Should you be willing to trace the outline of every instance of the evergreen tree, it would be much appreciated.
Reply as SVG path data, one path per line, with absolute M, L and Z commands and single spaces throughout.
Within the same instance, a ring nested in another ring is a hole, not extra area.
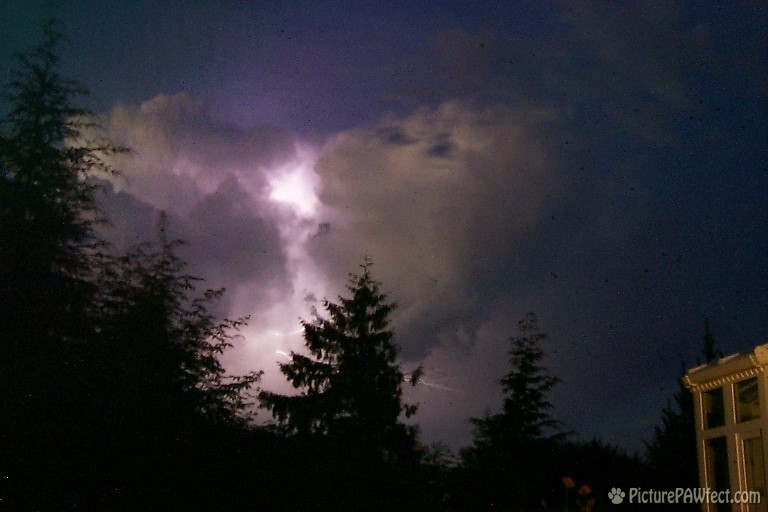
M 249 403 L 246 391 L 258 381 L 258 372 L 240 377 L 226 377 L 218 359 L 242 320 L 215 320 L 208 308 L 222 292 L 208 291 L 196 296 L 195 278 L 184 273 L 184 265 L 163 238 L 158 251 L 145 245 L 122 257 L 111 257 L 94 229 L 102 222 L 94 196 L 96 175 L 111 171 L 101 156 L 121 151 L 102 137 L 93 116 L 69 102 L 85 90 L 58 75 L 56 46 L 60 38 L 48 23 L 42 44 L 18 57 L 16 71 L 6 93 L 8 109 L 0 131 L 0 393 L 0 456 L 5 474 L 0 486 L 0 504 L 19 510 L 101 510 L 177 508 L 183 494 L 211 502 L 206 494 L 226 459 L 211 446 L 227 446 L 223 432 L 243 432 Z
M 339 297 L 338 302 L 323 301 L 327 317 L 316 316 L 313 321 L 302 321 L 307 355 L 292 352 L 290 363 L 281 364 L 281 371 L 299 392 L 295 395 L 284 395 L 268 392 L 260 393 L 260 401 L 278 421 L 280 430 L 289 436 L 285 441 L 299 448 L 302 456 L 294 471 L 304 483 L 299 494 L 300 499 L 289 508 L 296 510 L 351 510 L 365 505 L 367 510 L 423 509 L 426 482 L 418 467 L 419 454 L 415 428 L 401 423 L 400 416 L 411 417 L 417 408 L 402 402 L 403 374 L 397 362 L 398 348 L 393 341 L 393 333 L 389 328 L 389 318 L 395 306 L 386 301 L 386 295 L 380 292 L 380 283 L 371 278 L 370 261 L 366 260 L 359 275 L 350 275 L 349 297 Z M 411 375 L 411 383 L 415 384 L 417 375 Z
M 552 405 L 548 398 L 548 394 L 559 381 L 557 377 L 551 376 L 541 364 L 544 353 L 540 345 L 549 339 L 546 334 L 539 332 L 537 318 L 533 313 L 529 313 L 518 323 L 521 335 L 510 339 L 512 347 L 509 353 L 510 370 L 500 381 L 504 394 L 503 408 L 501 413 L 493 415 L 486 414 L 485 418 L 474 418 L 470 419 L 476 430 L 475 444 L 479 446 L 492 445 L 502 442 L 516 444 L 561 437 L 557 430 L 560 423 L 550 415 Z
M 129 377 L 145 391 L 139 399 L 144 405 L 156 399 L 159 407 L 166 411 L 163 416 L 199 416 L 213 422 L 243 424 L 247 420 L 250 403 L 246 393 L 259 379 L 260 371 L 238 377 L 226 376 L 218 357 L 230 346 L 233 335 L 245 322 L 246 318 L 217 320 L 209 308 L 223 295 L 224 290 L 206 290 L 198 294 L 196 284 L 203 280 L 185 272 L 186 263 L 175 254 L 175 250 L 182 242 L 165 240 L 164 232 L 165 216 L 161 214 L 161 234 L 159 246 L 143 244 L 117 259 L 111 276 L 106 281 L 108 288 L 100 305 L 103 313 L 99 330 L 103 339 L 117 353 L 129 354 L 127 371 L 143 371 L 145 375 L 136 375 Z M 176 404 L 178 410 L 168 413 L 171 404 Z
M 45 28 L 43 44 L 17 57 L 17 66 L 6 95 L 11 110 L 3 117 L 0 138 L 0 233 L 3 243 L 0 247 L 0 284 L 2 291 L 2 307 L 13 314 L 5 314 L 6 333 L 25 338 L 27 342 L 53 337 L 57 339 L 77 337 L 82 333 L 80 316 L 87 308 L 94 289 L 86 283 L 93 255 L 102 244 L 93 229 L 100 218 L 93 196 L 95 185 L 89 178 L 96 173 L 111 171 L 100 157 L 105 154 L 123 150 L 92 134 L 98 132 L 97 124 L 86 110 L 70 105 L 72 96 L 85 94 L 85 90 L 74 82 L 61 77 L 57 71 L 58 59 L 55 50 L 60 38 L 50 22 Z
M 475 428 L 473 446 L 462 451 L 462 474 L 468 486 L 459 493 L 460 506 L 471 508 L 500 508 L 516 510 L 536 506 L 546 490 L 545 474 L 553 449 L 564 436 L 559 430 L 560 423 L 551 416 L 552 405 L 547 396 L 560 379 L 550 375 L 542 365 L 543 351 L 540 346 L 549 338 L 539 331 L 536 315 L 529 313 L 519 322 L 520 336 L 511 338 L 510 371 L 499 381 L 504 392 L 503 412 L 470 419 Z
M 716 343 L 712 334 L 709 320 L 705 318 L 705 328 L 704 343 L 703 354 L 705 359 L 705 363 L 708 363 L 712 361 L 717 358 L 722 358 L 723 354 L 720 350 L 716 349 Z
M 365 261 L 360 275 L 351 275 L 348 287 L 351 297 L 339 297 L 339 302 L 323 301 L 328 318 L 317 317 L 311 322 L 303 321 L 305 343 L 310 355 L 291 353 L 291 362 L 280 365 L 282 372 L 300 393 L 296 395 L 283 395 L 267 392 L 260 393 L 261 402 L 289 433 L 309 435 L 318 434 L 358 445 L 357 449 L 379 459 L 393 460 L 412 452 L 415 440 L 415 429 L 402 424 L 399 419 L 402 413 L 408 418 L 415 413 L 416 407 L 402 403 L 402 387 L 404 376 L 397 362 L 398 347 L 393 341 L 393 332 L 388 328 L 389 317 L 396 305 L 386 302 L 386 295 L 380 292 L 380 283 L 372 279 L 369 261 Z
M 654 484 L 658 487 L 665 486 L 669 488 L 687 488 L 698 487 L 698 471 L 693 394 L 678 380 L 678 389 L 662 411 L 661 424 L 654 427 L 654 436 L 652 441 L 645 443 L 648 462 Z M 676 507 L 682 510 L 698 510 L 696 505 L 685 506 L 681 504 Z
M 686 373 L 684 368 L 678 381 L 678 388 L 671 400 L 662 411 L 661 424 L 655 427 L 653 441 L 645 443 L 648 461 L 656 486 L 679 487 L 698 487 L 698 469 L 695 426 L 695 419 L 693 395 L 682 383 L 682 376 Z M 705 319 L 702 353 L 706 364 L 723 355 L 717 348 L 708 319 Z M 695 506 L 686 507 L 680 504 L 680 510 L 695 510 Z
M 99 156 L 119 149 L 91 134 L 99 133 L 96 125 L 85 110 L 72 106 L 71 97 L 85 93 L 80 86 L 59 76 L 56 49 L 59 38 L 51 22 L 45 28 L 42 44 L 16 57 L 12 78 L 5 91 L 6 108 L 0 130 L 0 337 L 0 455 L 8 475 L 13 475 L 16 502 L 22 509 L 24 500 L 49 496 L 52 501 L 66 493 L 66 480 L 74 475 L 88 457 L 78 440 L 89 436 L 89 418 L 83 391 L 87 384 L 83 370 L 88 365 L 94 298 L 97 292 L 91 271 L 102 244 L 94 230 L 99 218 L 90 177 L 96 172 L 109 171 Z M 39 481 L 50 482 L 41 488 Z
M 547 334 L 539 332 L 537 318 L 532 312 L 519 322 L 521 336 L 512 338 L 512 348 L 509 353 L 511 369 L 500 381 L 505 396 L 502 417 L 509 428 L 507 433 L 521 440 L 549 438 L 561 423 L 550 416 L 552 405 L 548 398 L 548 394 L 559 381 L 557 377 L 551 376 L 541 364 L 543 352 L 540 346 L 548 340 Z
M 101 409 L 99 442 L 101 448 L 95 473 L 106 475 L 100 490 L 109 494 L 95 497 L 96 504 L 106 508 L 177 507 L 183 497 L 197 496 L 197 504 L 209 502 L 211 496 L 199 495 L 189 484 L 196 481 L 201 489 L 216 479 L 219 470 L 210 458 L 219 458 L 205 448 L 227 432 L 234 432 L 247 426 L 255 396 L 249 394 L 260 378 L 261 371 L 239 376 L 227 376 L 218 358 L 231 344 L 233 337 L 247 319 L 217 320 L 210 308 L 224 290 L 197 291 L 198 278 L 185 272 L 186 265 L 174 252 L 181 242 L 167 242 L 164 235 L 165 218 L 162 214 L 159 244 L 141 244 L 102 269 L 99 307 L 102 313 L 95 324 L 100 339 L 95 349 L 94 366 L 90 369 L 92 402 Z

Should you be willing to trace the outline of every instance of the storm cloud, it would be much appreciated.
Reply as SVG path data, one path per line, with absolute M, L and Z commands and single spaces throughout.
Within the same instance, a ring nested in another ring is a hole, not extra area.
M 113 162 L 123 174 L 109 178 L 100 199 L 112 225 L 105 233 L 118 249 L 156 236 L 158 211 L 167 211 L 169 235 L 187 240 L 182 255 L 209 286 L 228 288 L 220 313 L 252 318 L 225 364 L 232 372 L 265 369 L 264 388 L 288 390 L 276 367 L 285 352 L 302 349 L 299 320 L 342 291 L 347 277 L 368 254 L 374 261 L 373 274 L 399 306 L 392 321 L 406 370 L 425 365 L 425 384 L 406 391 L 422 407 L 416 417 L 425 441 L 444 440 L 456 448 L 471 441 L 469 418 L 501 406 L 498 378 L 507 370 L 508 340 L 522 315 L 533 310 L 549 337 L 547 365 L 563 382 L 554 390 L 555 415 L 584 438 L 596 436 L 632 449 L 641 448 L 677 383 L 681 367 L 694 364 L 700 352 L 704 317 L 708 317 L 724 353 L 747 349 L 763 341 L 768 327 L 766 203 L 767 11 L 763 5 L 663 5 L 649 1 L 617 6 L 567 2 L 489 3 L 464 9 L 448 2 L 422 7 L 387 2 L 355 9 L 344 3 L 295 5 L 152 3 L 93 8 L 90 2 L 69 2 L 63 25 L 71 43 L 61 62 L 94 92 L 92 103 L 112 140 L 133 149 Z M 30 9 L 0 7 L 11 11 L 10 42 L 29 37 Z
M 450 388 L 424 387 L 421 392 L 423 428 L 433 436 L 497 406 L 500 398 L 497 380 L 506 372 L 508 337 L 516 335 L 516 323 L 528 310 L 538 313 L 542 329 L 552 336 L 549 364 L 554 372 L 565 377 L 556 401 L 560 412 L 570 427 L 585 430 L 580 414 L 592 407 L 624 404 L 631 399 L 632 386 L 616 374 L 649 374 L 647 355 L 664 348 L 646 344 L 640 354 L 626 350 L 626 343 L 643 346 L 647 327 L 666 317 L 675 304 L 662 300 L 649 305 L 649 297 L 661 298 L 672 289 L 684 293 L 675 283 L 676 265 L 668 256 L 674 248 L 664 246 L 664 213 L 648 201 L 649 192 L 625 185 L 627 169 L 599 169 L 578 151 L 587 143 L 583 136 L 569 135 L 568 124 L 554 111 L 533 106 L 477 108 L 451 101 L 435 109 L 422 109 L 407 117 L 384 119 L 381 124 L 337 135 L 324 149 L 316 166 L 322 184 L 320 198 L 334 220 L 332 233 L 310 240 L 311 252 L 337 281 L 366 254 L 374 258 L 376 272 L 400 307 L 395 316 L 399 342 L 410 365 L 424 364 L 433 383 Z M 600 434 L 621 437 L 628 426 L 612 424 Z M 604 383 L 612 382 L 610 394 L 604 391 Z
M 266 173 L 292 156 L 292 139 L 277 129 L 265 128 L 250 130 L 236 129 L 213 121 L 200 103 L 185 95 L 155 97 L 136 108 L 121 106 L 114 109 L 104 122 L 107 133 L 115 143 L 130 148 L 130 152 L 115 158 L 112 164 L 119 172 L 108 179 L 110 184 L 100 198 L 110 225 L 105 231 L 107 238 L 120 250 L 136 243 L 157 241 L 159 212 L 164 211 L 168 217 L 166 237 L 183 240 L 185 244 L 180 250 L 182 257 L 190 263 L 190 271 L 206 278 L 208 286 L 228 288 L 227 301 L 239 296 L 264 299 L 273 287 L 280 287 L 286 279 L 285 260 L 275 217 L 280 215 L 268 200 L 269 186 Z

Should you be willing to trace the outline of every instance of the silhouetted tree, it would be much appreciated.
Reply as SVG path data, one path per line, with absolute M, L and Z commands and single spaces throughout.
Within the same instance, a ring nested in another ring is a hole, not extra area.
M 407 492 L 408 486 L 415 482 L 406 476 L 419 457 L 416 450 L 416 429 L 400 422 L 401 415 L 411 417 L 417 408 L 402 402 L 403 374 L 397 362 L 398 348 L 393 341 L 393 333 L 389 328 L 389 318 L 395 306 L 387 302 L 378 282 L 371 277 L 371 262 L 366 260 L 359 275 L 350 275 L 349 297 L 339 297 L 338 302 L 323 301 L 328 318 L 317 316 L 312 322 L 303 321 L 305 345 L 310 355 L 291 353 L 291 362 L 280 365 L 281 371 L 299 392 L 295 395 L 284 395 L 263 391 L 259 397 L 264 407 L 271 411 L 282 429 L 296 439 L 305 439 L 311 444 L 315 459 L 309 458 L 304 462 L 314 468 L 317 463 L 327 468 L 322 475 L 313 470 L 313 478 L 330 479 L 336 483 L 329 486 L 340 492 L 328 494 L 328 500 L 343 508 L 357 507 L 364 501 L 368 509 L 389 509 L 403 506 L 402 500 L 414 499 L 416 492 Z M 308 508 L 321 506 L 316 500 Z
M 510 371 L 499 381 L 504 391 L 503 412 L 470 419 L 475 428 L 473 445 L 462 452 L 462 471 L 467 487 L 461 491 L 463 503 L 467 508 L 498 508 L 516 510 L 537 506 L 545 490 L 545 471 L 556 444 L 565 435 L 559 431 L 560 423 L 551 416 L 552 405 L 547 395 L 559 381 L 542 366 L 543 352 L 540 345 L 548 339 L 546 334 L 539 332 L 536 315 L 529 313 L 519 322 L 520 336 L 511 338 Z
M 685 367 L 681 372 L 677 391 L 673 394 L 672 399 L 662 411 L 661 424 L 655 427 L 653 441 L 645 443 L 648 461 L 654 482 L 657 487 L 673 488 L 682 487 L 697 487 L 699 483 L 695 427 L 695 419 L 693 395 L 682 383 L 682 377 L 685 373 Z M 706 364 L 723 355 L 717 348 L 708 319 L 705 319 L 702 353 Z M 696 506 L 677 505 L 680 510 L 696 510 Z
M 74 82 L 61 78 L 57 71 L 58 60 L 55 51 L 59 37 L 50 23 L 46 25 L 44 43 L 17 57 L 17 67 L 6 95 L 11 108 L 3 119 L 0 140 L 0 232 L 3 242 L 0 246 L 0 280 L 4 308 L 11 308 L 13 315 L 6 315 L 6 334 L 10 331 L 27 339 L 45 337 L 69 338 L 78 336 L 82 330 L 78 313 L 88 307 L 93 287 L 85 285 L 91 266 L 91 258 L 101 243 L 93 228 L 100 218 L 93 194 L 96 185 L 89 179 L 95 173 L 111 171 L 100 155 L 123 150 L 92 134 L 98 132 L 97 125 L 87 111 L 70 105 L 70 97 L 86 93 Z
M 679 389 L 673 394 L 672 399 L 662 411 L 661 424 L 654 427 L 654 436 L 652 441 L 645 443 L 648 463 L 652 479 L 657 488 L 690 488 L 699 486 L 693 394 L 679 381 Z M 698 510 L 698 506 L 678 504 L 676 510 Z
M 441 442 L 437 442 L 423 448 L 421 463 L 421 472 L 425 481 L 423 486 L 422 493 L 427 496 L 429 505 L 419 510 L 451 510 L 451 500 L 458 461 L 458 457 L 452 453 L 448 446 Z
M 230 346 L 233 335 L 245 322 L 245 318 L 217 320 L 210 308 L 223 294 L 225 290 L 206 290 L 198 295 L 195 285 L 203 279 L 185 273 L 186 264 L 174 252 L 180 241 L 167 242 L 162 235 L 159 246 L 144 243 L 118 259 L 116 273 L 101 305 L 104 311 L 100 331 L 103 337 L 120 344 L 115 350 L 133 351 L 144 360 L 132 368 L 147 371 L 146 375 L 133 380 L 146 387 L 147 395 L 141 398 L 146 403 L 153 394 L 164 409 L 175 403 L 180 408 L 172 414 L 199 415 L 212 422 L 244 424 L 251 402 L 244 393 L 258 381 L 261 372 L 253 372 L 245 376 L 226 376 L 218 357 Z M 161 231 L 165 221 L 161 213 Z
M 532 312 L 518 323 L 522 335 L 511 339 L 513 349 L 509 352 L 511 369 L 500 381 L 504 394 L 503 412 L 499 417 L 506 430 L 505 434 L 521 440 L 550 438 L 559 426 L 560 422 L 551 417 L 550 411 L 553 405 L 549 402 L 548 394 L 560 379 L 550 375 L 541 363 L 544 354 L 540 346 L 548 340 L 547 334 L 539 332 L 537 318 Z M 475 421 L 479 427 L 483 423 Z
M 84 110 L 70 105 L 71 98 L 86 91 L 58 75 L 56 48 L 59 38 L 50 22 L 45 28 L 43 44 L 17 57 L 17 68 L 7 89 L 7 109 L 0 132 L 0 460 L 3 468 L 0 506 L 15 510 L 111 510 L 219 508 L 216 491 L 246 480 L 229 467 L 232 459 L 253 470 L 252 457 L 239 451 L 265 445 L 245 429 L 249 404 L 247 392 L 259 379 L 256 372 L 240 377 L 225 376 L 218 358 L 243 320 L 217 320 L 209 310 L 221 291 L 194 292 L 197 279 L 184 272 L 184 263 L 173 254 L 175 244 L 161 240 L 159 249 L 146 244 L 121 257 L 110 256 L 94 228 L 102 221 L 94 196 L 96 175 L 111 171 L 101 156 L 121 150 L 102 138 L 96 121 Z M 243 440 L 243 447 L 235 447 L 233 440 Z
M 705 363 L 708 363 L 714 360 L 714 359 L 723 357 L 722 351 L 716 349 L 716 343 L 712 334 L 709 319 L 705 319 L 705 326 L 704 345 L 703 352 Z
M 88 457 L 78 440 L 89 436 L 87 410 L 82 396 L 85 383 L 83 368 L 88 365 L 93 300 L 97 291 L 90 271 L 102 245 L 93 228 L 99 219 L 90 176 L 107 169 L 99 155 L 120 150 L 92 135 L 99 132 L 86 111 L 71 105 L 71 97 L 85 92 L 80 86 L 58 75 L 56 49 L 59 37 L 49 22 L 40 45 L 18 56 L 5 96 L 8 109 L 2 119 L 0 134 L 0 338 L 0 456 L 9 475 L 13 475 L 19 509 L 25 500 L 66 495 L 67 479 L 75 477 L 82 462 Z
M 389 317 L 395 306 L 386 302 L 386 296 L 380 292 L 380 284 L 371 277 L 370 262 L 366 261 L 361 275 L 351 275 L 348 287 L 352 297 L 339 297 L 339 303 L 323 301 L 329 318 L 316 317 L 312 322 L 303 321 L 305 344 L 311 355 L 304 355 L 292 352 L 291 362 L 280 365 L 281 370 L 294 387 L 302 391 L 297 395 L 282 395 L 263 391 L 260 396 L 262 403 L 289 432 L 303 434 L 322 434 L 342 438 L 364 437 L 369 446 L 379 448 L 383 457 L 396 456 L 399 451 L 412 449 L 415 435 L 414 429 L 406 426 L 399 421 L 401 413 L 410 418 L 415 412 L 417 407 L 402 403 L 402 387 L 404 376 L 397 362 L 398 347 L 392 342 L 393 334 L 388 328 Z
M 158 505 L 168 498 L 168 489 L 177 489 L 180 482 L 214 477 L 205 458 L 198 455 L 212 433 L 246 425 L 255 396 L 248 393 L 259 381 L 261 373 L 255 372 L 242 376 L 226 376 L 218 357 L 230 346 L 233 336 L 246 319 L 218 320 L 211 311 L 211 305 L 222 295 L 223 290 L 195 291 L 199 279 L 185 272 L 185 263 L 173 252 L 180 242 L 166 242 L 164 235 L 164 216 L 161 216 L 161 233 L 159 245 L 143 244 L 115 260 L 113 265 L 107 268 L 102 280 L 105 290 L 100 303 L 102 314 L 98 320 L 101 362 L 108 372 L 94 371 L 94 393 L 102 398 L 109 436 L 103 443 L 113 447 L 107 466 L 115 472 L 112 488 L 116 495 L 108 498 L 116 501 L 118 494 L 126 504 L 140 495 L 137 505 Z

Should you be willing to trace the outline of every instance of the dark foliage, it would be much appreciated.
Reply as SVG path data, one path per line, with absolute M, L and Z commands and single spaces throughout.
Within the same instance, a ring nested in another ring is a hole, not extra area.
M 723 358 L 723 352 L 716 348 L 716 344 L 711 329 L 709 320 L 705 319 L 704 323 L 705 333 L 703 340 L 704 341 L 703 352 L 705 363 L 708 363 L 717 358 Z
M 92 330 L 93 306 L 98 290 L 93 281 L 93 265 L 103 245 L 93 230 L 99 218 L 90 177 L 97 172 L 109 172 L 99 155 L 121 150 L 85 133 L 99 133 L 86 111 L 70 106 L 70 97 L 84 92 L 79 86 L 58 76 L 55 49 L 59 37 L 50 25 L 46 26 L 43 44 L 17 57 L 13 78 L 6 91 L 9 109 L 3 117 L 0 138 L 0 313 L 2 349 L 0 353 L 0 458 L 6 466 L 6 482 L 13 491 L 33 484 L 41 489 L 19 491 L 15 497 L 22 501 L 45 495 L 61 495 L 69 478 L 75 478 L 87 455 L 78 440 L 89 436 L 90 409 L 82 398 L 86 392 Z
M 656 489 L 697 488 L 699 485 L 693 394 L 679 381 L 679 390 L 673 394 L 672 401 L 662 410 L 661 425 L 655 426 L 653 440 L 646 443 L 647 459 L 650 472 L 650 480 Z M 700 506 L 693 504 L 679 504 L 674 507 L 666 507 L 670 510 L 698 510 Z
M 691 488 L 699 486 L 695 425 L 695 416 L 693 394 L 683 385 L 682 380 L 685 370 L 683 370 L 678 381 L 678 390 L 673 394 L 672 399 L 662 411 L 661 424 L 655 427 L 652 441 L 646 443 L 647 457 L 653 481 L 657 488 Z M 716 342 L 711 330 L 709 321 L 705 319 L 702 353 L 705 362 L 708 363 L 724 354 L 716 348 Z M 679 505 L 678 510 L 697 510 L 695 505 Z
M 386 302 L 386 296 L 379 291 L 380 284 L 371 278 L 370 263 L 366 261 L 361 275 L 351 275 L 349 286 L 350 298 L 339 297 L 339 303 L 323 302 L 329 318 L 318 317 L 312 322 L 303 321 L 305 344 L 311 355 L 292 353 L 290 363 L 281 364 L 281 370 L 294 387 L 302 391 L 296 395 L 281 395 L 263 391 L 260 396 L 263 404 L 289 433 L 303 435 L 318 434 L 358 442 L 361 449 L 383 460 L 394 459 L 412 452 L 415 442 L 415 430 L 399 422 L 401 413 L 408 417 L 415 413 L 415 407 L 403 403 L 401 398 L 404 376 L 396 361 L 398 349 L 392 340 L 394 334 L 388 329 L 389 317 L 395 306 Z
M 229 464 L 237 452 L 230 440 L 240 437 L 255 445 L 245 434 L 246 391 L 259 379 L 256 373 L 237 378 L 226 378 L 217 359 L 242 321 L 216 321 L 207 309 L 221 293 L 210 291 L 194 296 L 194 278 L 183 273 L 183 265 L 163 239 L 157 252 L 145 245 L 120 258 L 110 257 L 94 229 L 102 221 L 93 197 L 95 175 L 111 171 L 101 157 L 120 150 L 98 136 L 98 126 L 86 111 L 69 105 L 70 99 L 84 90 L 58 75 L 55 48 L 59 37 L 49 24 L 42 45 L 18 57 L 16 75 L 7 90 L 9 112 L 3 117 L 0 135 L 0 397 L 0 459 L 3 471 L 0 492 L 0 506 L 15 510 L 171 510 L 186 502 L 186 509 L 216 509 L 222 498 L 203 489 L 219 489 L 243 479 Z
M 132 393 L 141 405 L 157 402 L 158 411 L 173 409 L 169 416 L 178 417 L 179 421 L 199 417 L 214 423 L 245 425 L 247 417 L 241 415 L 251 406 L 246 393 L 259 379 L 260 371 L 238 377 L 226 376 L 218 358 L 230 346 L 234 334 L 247 319 L 218 321 L 209 311 L 212 304 L 225 290 L 206 290 L 198 294 L 195 286 L 200 279 L 184 272 L 185 263 L 175 255 L 174 249 L 180 242 L 166 242 L 161 235 L 160 245 L 156 248 L 149 244 L 140 245 L 127 254 L 116 259 L 105 274 L 102 287 L 106 291 L 99 305 L 102 311 L 97 328 L 103 344 L 122 366 L 118 371 L 127 383 L 134 382 Z
M 554 461 L 547 474 L 548 489 L 543 499 L 547 510 L 571 510 L 575 511 L 588 510 L 595 512 L 606 510 L 615 510 L 615 505 L 611 504 L 608 498 L 609 491 L 616 487 L 626 491 L 632 487 L 650 488 L 646 466 L 636 455 L 630 455 L 615 447 L 596 439 L 591 441 L 566 441 L 557 446 L 556 455 L 551 459 Z M 625 501 L 620 507 L 632 511 L 631 505 Z M 649 505 L 641 505 L 644 510 Z
M 547 334 L 539 332 L 537 317 L 530 312 L 519 324 L 521 336 L 511 338 L 512 348 L 509 353 L 511 369 L 500 381 L 504 394 L 503 412 L 494 417 L 494 421 L 499 423 L 506 436 L 512 436 L 512 442 L 524 442 L 531 439 L 549 439 L 560 436 L 555 433 L 560 423 L 550 416 L 552 405 L 548 399 L 548 394 L 559 381 L 557 377 L 551 376 L 542 365 L 543 351 L 540 346 L 548 340 Z M 494 424 L 488 424 L 483 420 L 472 420 L 480 432 L 479 441 L 483 439 L 482 428 L 494 428 Z
M 475 429 L 474 445 L 462 452 L 462 467 L 459 471 L 461 490 L 457 495 L 457 505 L 465 509 L 482 510 L 497 508 L 508 510 L 527 510 L 538 506 L 547 489 L 546 475 L 564 435 L 559 430 L 559 422 L 550 415 L 551 405 L 547 395 L 559 381 L 542 366 L 543 351 L 540 346 L 548 337 L 539 331 L 535 315 L 531 313 L 518 323 L 521 335 L 510 339 L 510 370 L 500 381 L 505 394 L 502 413 L 471 419 Z
M 101 445 L 105 446 L 102 473 L 110 476 L 104 487 L 106 494 L 93 496 L 97 504 L 148 506 L 167 503 L 169 490 L 178 498 L 189 494 L 188 483 L 200 479 L 215 456 L 201 457 L 201 447 L 211 444 L 211 438 L 245 427 L 249 411 L 248 390 L 258 382 L 260 372 L 238 377 L 226 377 L 218 359 L 244 320 L 216 320 L 208 309 L 223 291 L 207 290 L 198 294 L 195 286 L 199 279 L 184 273 L 184 263 L 172 252 L 177 243 L 166 243 L 162 238 L 159 246 L 143 245 L 103 267 L 100 281 L 103 292 L 100 302 L 101 315 L 97 320 L 98 343 L 93 352 L 96 357 L 92 375 L 94 402 L 101 406 Z
M 329 318 L 316 317 L 312 322 L 303 322 L 306 346 L 310 355 L 291 353 L 291 362 L 281 365 L 282 372 L 300 392 L 295 395 L 283 395 L 267 392 L 260 393 L 261 402 L 278 420 L 281 431 L 289 435 L 289 442 L 311 446 L 296 471 L 309 473 L 302 493 L 313 497 L 305 503 L 295 505 L 302 509 L 354 509 L 364 503 L 366 509 L 380 510 L 425 508 L 420 498 L 426 495 L 426 483 L 418 465 L 419 453 L 415 429 L 400 422 L 400 415 L 411 416 L 416 407 L 404 404 L 401 397 L 404 376 L 397 363 L 398 350 L 392 339 L 394 334 L 388 328 L 390 314 L 394 308 L 380 291 L 380 284 L 371 278 L 370 262 L 366 261 L 360 275 L 352 275 L 348 286 L 350 297 L 339 297 L 338 303 L 325 301 L 324 306 Z M 317 493 L 308 489 L 316 487 Z
M 450 504 L 454 510 L 609 510 L 613 505 L 607 500 L 607 493 L 614 487 L 641 487 L 649 483 L 645 464 L 637 458 L 596 440 L 589 442 L 571 440 L 569 434 L 561 430 L 561 424 L 551 414 L 552 405 L 547 395 L 560 380 L 549 374 L 542 362 L 544 355 L 541 346 L 549 337 L 539 332 L 535 315 L 529 314 L 519 322 L 521 335 L 511 339 L 510 370 L 500 381 L 505 394 L 502 412 L 471 419 L 475 429 L 474 445 L 461 452 L 462 464 L 449 474 Z

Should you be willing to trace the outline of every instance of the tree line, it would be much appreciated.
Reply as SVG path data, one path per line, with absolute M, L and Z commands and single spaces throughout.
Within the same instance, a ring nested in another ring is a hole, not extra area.
M 499 381 L 505 396 L 500 412 L 471 419 L 475 440 L 454 459 L 443 446 L 423 447 L 416 427 L 403 422 L 418 410 L 402 400 L 403 385 L 417 385 L 421 368 L 406 377 L 398 362 L 398 351 L 389 322 L 395 306 L 383 292 L 367 259 L 350 279 L 346 296 L 323 302 L 324 313 L 302 323 L 306 351 L 293 354 L 280 369 L 297 393 L 283 395 L 259 389 L 260 372 L 228 376 L 218 360 L 247 319 L 219 319 L 210 311 L 224 291 L 205 289 L 201 279 L 188 273 L 176 250 L 181 242 L 165 238 L 165 216 L 160 216 L 155 240 L 118 254 L 97 234 L 104 220 L 94 196 L 100 175 L 115 172 L 107 163 L 107 155 L 127 151 L 100 136 L 94 116 L 70 103 L 86 91 L 58 74 L 56 46 L 60 36 L 48 24 L 42 44 L 18 56 L 0 132 L 0 332 L 0 508 L 22 510 L 605 510 L 609 488 L 636 486 L 666 488 L 687 485 L 696 465 L 691 398 L 683 389 L 664 413 L 645 461 L 598 441 L 576 441 L 553 416 L 548 394 L 558 382 L 542 363 L 547 338 L 532 313 L 520 321 L 518 334 L 510 339 L 509 370 Z M 275 418 L 274 426 L 256 426 L 251 417 L 260 406 Z

